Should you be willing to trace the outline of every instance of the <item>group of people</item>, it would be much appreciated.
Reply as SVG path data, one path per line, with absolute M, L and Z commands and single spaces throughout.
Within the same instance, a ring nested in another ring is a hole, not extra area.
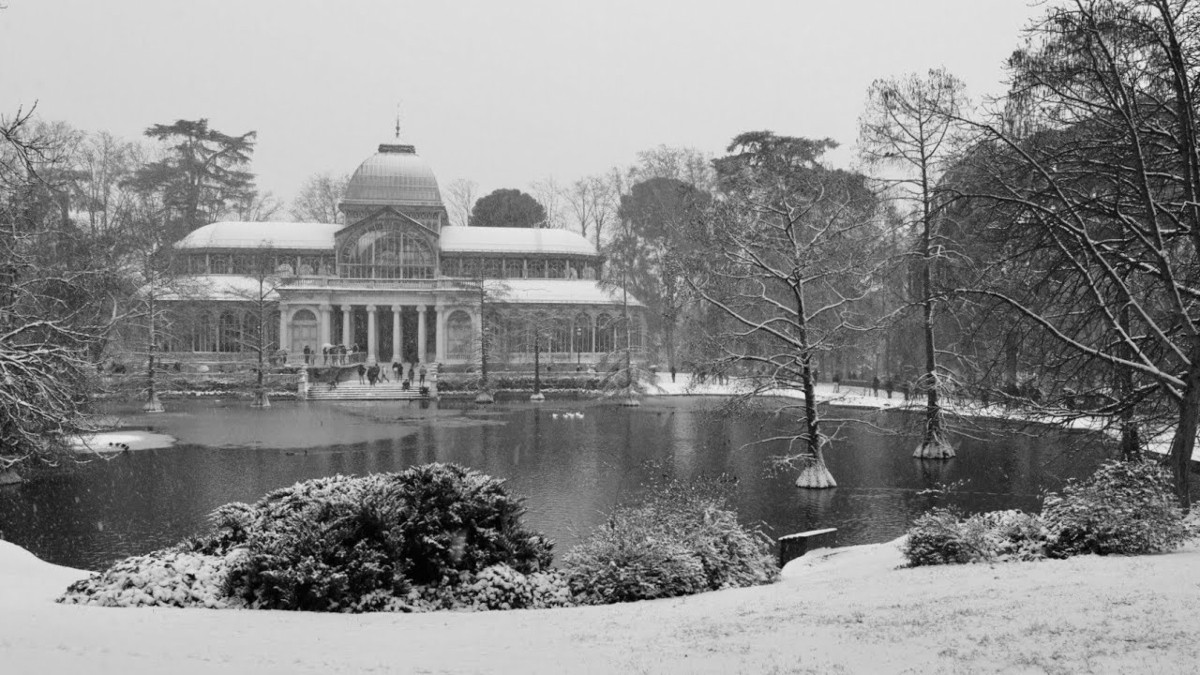
M 321 365 L 344 365 L 357 361 L 360 350 L 358 345 L 354 344 L 349 347 L 342 345 L 333 345 L 327 344 L 321 347 Z M 306 344 L 303 349 L 303 357 L 305 365 L 316 365 L 316 350 Z
M 424 387 L 428 373 L 425 365 L 415 362 L 408 365 L 406 378 L 404 364 L 398 361 L 392 361 L 391 368 L 395 380 L 401 382 L 403 390 L 409 390 L 415 381 L 419 387 Z M 360 362 L 355 370 L 358 377 L 359 384 L 367 384 L 374 386 L 379 383 L 392 381 L 378 363 L 364 364 Z M 341 370 L 334 368 L 330 370 L 329 388 L 334 390 L 337 386 Z M 336 360 L 333 365 L 338 365 Z

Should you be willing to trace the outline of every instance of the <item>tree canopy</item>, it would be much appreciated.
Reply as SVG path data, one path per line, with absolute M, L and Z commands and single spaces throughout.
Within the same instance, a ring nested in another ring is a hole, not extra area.
M 530 195 L 517 189 L 507 189 L 501 188 L 494 191 L 476 201 L 472 210 L 470 225 L 480 227 L 519 227 L 530 228 L 546 221 L 546 209 Z
M 166 145 L 168 150 L 164 157 L 139 168 L 132 180 L 133 185 L 144 192 L 157 194 L 168 214 L 169 239 L 177 238 L 217 218 L 235 203 L 243 202 L 254 193 L 254 175 L 247 170 L 254 147 L 256 132 L 252 131 L 237 135 L 228 135 L 209 127 L 208 119 L 178 120 L 171 125 L 156 124 L 146 130 L 145 135 Z

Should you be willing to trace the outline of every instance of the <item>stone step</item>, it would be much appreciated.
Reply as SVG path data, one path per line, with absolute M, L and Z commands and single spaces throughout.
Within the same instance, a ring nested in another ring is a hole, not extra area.
M 420 387 L 411 387 L 405 391 L 400 384 L 388 383 L 378 384 L 373 386 L 356 382 L 339 382 L 336 388 L 330 389 L 327 383 L 318 382 L 310 383 L 307 398 L 311 400 L 404 400 L 421 399 Z

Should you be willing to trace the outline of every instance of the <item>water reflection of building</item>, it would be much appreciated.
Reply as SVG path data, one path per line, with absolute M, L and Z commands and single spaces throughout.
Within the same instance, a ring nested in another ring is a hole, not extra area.
M 624 345 L 626 333 L 621 292 L 599 284 L 605 258 L 583 236 L 562 229 L 450 227 L 435 176 L 411 144 L 385 143 L 354 172 L 340 207 L 347 224 L 260 222 L 217 222 L 197 229 L 175 244 L 184 281 L 172 297 L 177 325 L 182 326 L 164 345 L 167 351 L 194 359 L 234 358 L 252 342 L 257 324 L 255 309 L 262 276 L 271 276 L 266 293 L 275 308 L 270 342 L 280 344 L 294 362 L 305 347 L 319 354 L 325 345 L 357 346 L 369 359 L 454 363 L 472 362 L 483 326 L 481 295 L 496 313 L 487 320 L 495 357 L 520 361 L 532 359 L 534 329 L 538 330 L 540 349 L 548 360 L 587 364 Z M 630 333 L 636 347 L 644 341 L 642 306 L 630 297 Z

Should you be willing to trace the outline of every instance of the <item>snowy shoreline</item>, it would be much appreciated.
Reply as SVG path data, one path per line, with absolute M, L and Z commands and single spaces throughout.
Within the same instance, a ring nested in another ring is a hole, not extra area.
M 1077 557 L 1065 561 L 905 568 L 896 542 L 816 551 L 789 564 L 777 584 L 662 600 L 607 606 L 506 612 L 349 615 L 270 611 L 155 608 L 121 609 L 55 604 L 54 598 L 86 572 L 49 564 L 11 543 L 0 541 L 0 650 L 7 672 L 174 673 L 240 672 L 275 673 L 441 672 L 602 673 L 651 672 L 742 673 L 781 672 L 979 672 L 1046 663 L 1059 670 L 1189 672 L 1200 659 L 1200 646 L 1190 639 L 1192 610 L 1200 600 L 1200 586 L 1177 583 L 1200 567 L 1200 549 L 1193 543 L 1177 553 L 1137 557 Z
M 1047 412 L 1042 413 L 997 405 L 982 406 L 975 402 L 967 404 L 949 400 L 943 404 L 948 414 L 963 417 L 1053 425 L 1069 430 L 1086 431 L 1104 431 L 1105 420 L 1092 416 L 1068 416 Z M 889 397 L 881 391 L 880 396 L 874 396 L 868 388 L 843 386 L 837 391 L 830 383 L 818 383 L 815 387 L 817 403 L 858 410 L 920 412 L 924 408 L 922 402 L 905 402 L 902 394 L 895 392 Z M 735 378 L 728 384 L 696 383 L 690 374 L 678 373 L 674 383 L 669 374 L 658 373 L 650 394 L 654 396 L 734 396 L 746 394 L 750 389 Z M 1157 430 L 1147 435 L 1146 451 L 1163 456 L 1169 453 L 1173 429 L 1167 428 Z M 797 389 L 774 389 L 759 395 L 796 399 L 803 399 L 804 393 Z M 1200 442 L 1191 456 L 1193 463 L 1200 463 Z

